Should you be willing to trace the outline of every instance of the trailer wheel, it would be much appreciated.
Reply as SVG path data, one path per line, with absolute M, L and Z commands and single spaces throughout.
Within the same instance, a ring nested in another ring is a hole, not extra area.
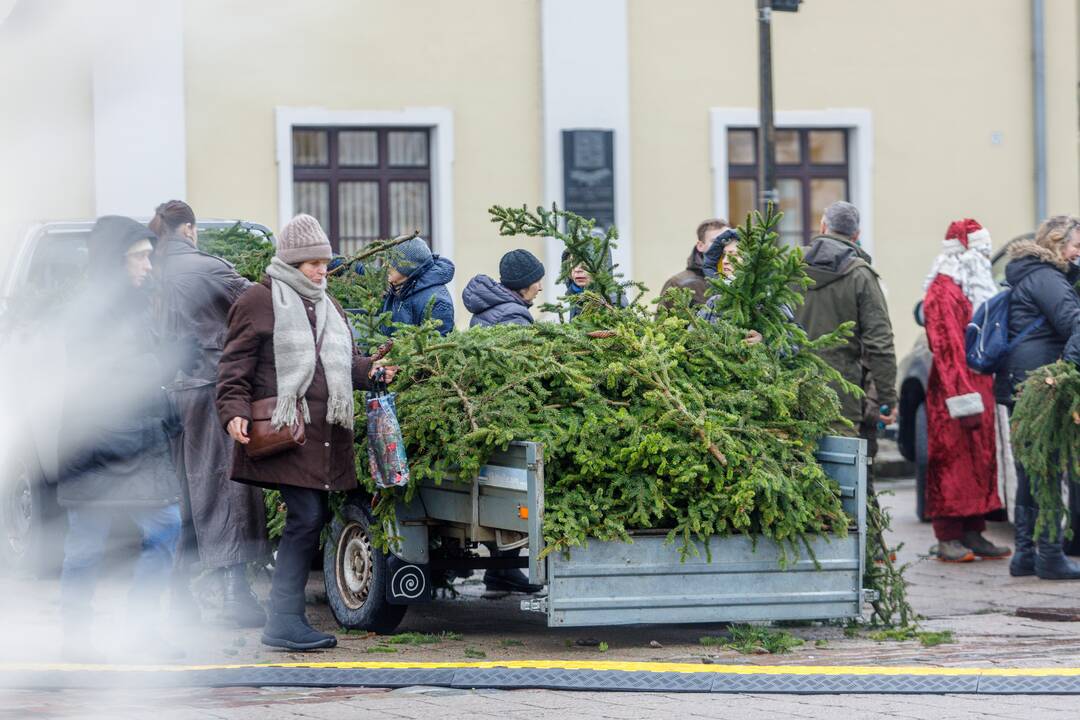
M 336 619 L 344 628 L 365 630 L 380 633 L 390 633 L 399 625 L 407 609 L 408 605 L 392 605 L 386 601 L 386 587 L 389 579 L 386 555 L 372 544 L 369 529 L 373 521 L 369 509 L 349 502 L 342 509 L 342 519 L 334 518 L 331 527 L 331 536 L 324 546 L 323 565 L 325 586 L 329 605 Z

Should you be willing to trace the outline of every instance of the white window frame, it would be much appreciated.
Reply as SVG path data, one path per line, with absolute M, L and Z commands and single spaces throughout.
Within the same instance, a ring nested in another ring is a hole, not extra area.
M 295 126 L 421 127 L 430 129 L 431 189 L 433 252 L 451 258 L 454 254 L 453 180 L 454 145 L 453 112 L 446 108 L 410 108 L 394 111 L 370 110 L 330 110 L 322 108 L 302 108 L 278 106 L 275 111 L 278 176 L 278 228 L 282 226 L 294 216 L 293 195 L 293 160 L 292 131 Z
M 775 113 L 776 128 L 846 128 L 849 132 L 849 186 L 850 200 L 860 211 L 860 244 L 872 256 L 874 248 L 873 213 L 873 123 L 871 111 L 866 109 L 828 109 L 824 110 L 786 111 Z M 759 124 L 759 110 L 751 108 L 712 108 L 710 112 L 712 173 L 713 177 L 713 205 L 715 217 L 728 217 L 728 133 L 730 129 L 757 128 Z M 737 218 L 727 218 L 733 222 L 742 222 Z

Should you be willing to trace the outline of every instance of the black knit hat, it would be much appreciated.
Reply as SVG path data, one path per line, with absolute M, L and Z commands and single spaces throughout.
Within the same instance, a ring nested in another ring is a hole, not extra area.
M 87 273 L 93 276 L 108 276 L 113 275 L 120 277 L 124 267 L 125 255 L 133 245 L 141 240 L 148 240 L 152 245 L 157 242 L 157 237 L 148 227 L 129 217 L 110 215 L 97 218 L 87 240 L 88 264 Z
M 501 284 L 513 290 L 520 290 L 528 287 L 542 278 L 545 271 L 543 264 L 529 251 L 522 249 L 516 249 L 507 253 L 502 257 L 499 267 Z

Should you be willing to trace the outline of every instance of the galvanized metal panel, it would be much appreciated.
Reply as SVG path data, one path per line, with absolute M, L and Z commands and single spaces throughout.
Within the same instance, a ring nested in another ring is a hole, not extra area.
M 480 527 L 495 528 L 526 533 L 530 530 L 528 520 L 520 517 L 518 509 L 528 507 L 528 494 L 526 489 L 517 490 L 479 485 L 477 499 L 477 520 Z M 473 500 L 470 486 L 445 484 L 441 486 L 422 486 L 419 493 L 427 512 L 427 516 L 433 519 L 470 525 L 473 518 Z
M 846 537 L 815 538 L 809 543 L 813 558 L 802 548 L 786 548 L 787 564 L 780 564 L 786 551 L 770 540 L 736 536 L 713 538 L 697 557 L 680 558 L 678 545 L 655 533 L 635 536 L 633 543 L 590 541 L 586 547 L 547 556 L 549 587 L 547 610 L 549 626 L 576 626 L 651 623 L 735 622 L 859 617 L 861 610 L 861 586 L 865 547 L 865 442 L 859 439 L 829 437 L 821 443 L 820 458 L 826 473 L 839 483 L 846 509 L 855 516 L 855 526 Z
M 547 583 L 547 566 L 545 561 L 539 559 L 545 546 L 542 529 L 544 513 L 544 492 L 545 484 L 543 446 L 538 443 L 525 443 L 527 472 L 527 502 L 530 510 L 528 519 L 529 537 L 529 566 L 528 571 L 530 583 L 542 585 Z
M 407 563 L 424 565 L 429 562 L 429 553 L 430 543 L 426 521 L 427 513 L 419 496 L 415 496 L 409 503 L 399 502 L 395 509 L 395 534 L 401 540 L 390 550 L 394 555 Z
M 555 554 L 548 556 L 549 581 L 548 618 L 550 626 L 572 626 L 653 623 L 672 623 L 834 618 L 858 616 L 860 608 L 860 564 L 858 558 L 858 535 L 811 542 L 817 563 L 806 555 L 781 567 L 781 549 L 769 540 L 759 540 L 755 549 L 751 538 L 740 536 L 713 539 L 710 560 L 704 555 L 681 562 L 677 547 L 659 536 L 638 537 L 631 543 L 593 541 L 569 555 Z
M 860 579 L 865 574 L 866 543 L 867 469 L 870 459 L 867 455 L 867 441 L 861 438 L 833 436 L 826 436 L 820 440 L 817 453 L 817 457 L 827 475 L 837 483 L 842 493 L 842 503 L 845 511 L 855 518 L 859 539 L 859 551 Z

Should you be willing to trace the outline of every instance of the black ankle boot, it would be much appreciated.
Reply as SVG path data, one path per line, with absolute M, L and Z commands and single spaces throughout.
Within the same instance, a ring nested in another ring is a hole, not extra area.
M 1010 562 L 1009 571 L 1011 576 L 1017 577 L 1035 575 L 1036 553 L 1033 537 L 1034 527 L 1037 509 L 1025 506 L 1015 506 L 1014 511 L 1015 544 L 1013 557 Z
M 332 648 L 338 644 L 335 636 L 319 632 L 308 625 L 305 617 L 300 614 L 287 614 L 274 612 L 270 615 L 263 630 L 261 641 L 264 645 L 296 651 L 305 651 L 317 649 Z
M 1063 550 L 1064 536 L 1064 531 L 1059 529 L 1055 541 L 1049 541 L 1049 529 L 1043 531 L 1037 542 L 1036 555 L 1034 566 L 1036 575 L 1041 579 L 1052 580 L 1059 580 L 1080 579 L 1080 565 L 1066 557 Z
M 544 586 L 531 584 L 521 569 L 511 568 L 507 569 L 488 570 L 485 574 L 483 579 L 486 590 L 492 592 L 509 592 L 529 594 L 534 594 L 542 591 Z
M 224 584 L 222 614 L 223 618 L 242 628 L 252 628 L 263 627 L 267 619 L 266 614 L 248 583 L 245 566 L 241 564 L 228 567 L 224 569 Z

